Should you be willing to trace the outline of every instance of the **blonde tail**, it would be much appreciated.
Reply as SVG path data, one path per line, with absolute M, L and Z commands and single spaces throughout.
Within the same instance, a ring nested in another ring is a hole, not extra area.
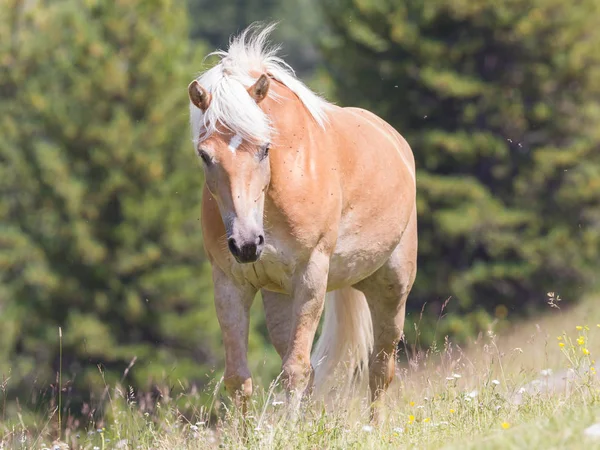
M 368 361 L 373 348 L 373 332 L 370 311 L 364 295 L 359 291 L 350 287 L 346 287 L 327 294 L 321 335 L 315 347 L 311 360 L 315 372 L 314 376 L 313 393 L 318 396 L 329 394 L 332 388 L 341 388 L 341 395 L 346 395 L 349 388 L 352 388 L 354 382 L 361 382 L 364 374 L 368 371 Z

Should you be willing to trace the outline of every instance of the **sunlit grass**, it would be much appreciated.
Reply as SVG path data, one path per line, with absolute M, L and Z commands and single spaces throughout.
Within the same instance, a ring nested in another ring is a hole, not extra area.
M 594 358 L 600 353 L 600 313 L 590 300 L 568 311 L 555 308 L 536 320 L 517 323 L 505 334 L 497 336 L 491 331 L 481 336 L 464 350 L 448 342 L 441 348 L 415 354 L 408 365 L 400 368 L 386 398 L 384 423 L 377 427 L 369 423 L 367 403 L 359 399 L 326 407 L 319 404 L 308 404 L 295 419 L 288 414 L 279 385 L 275 383 L 268 389 L 257 388 L 246 420 L 224 400 L 222 386 L 217 379 L 210 388 L 210 394 L 188 393 L 171 397 L 166 390 L 154 401 L 139 399 L 129 390 L 122 387 L 111 387 L 105 422 L 68 423 L 61 442 L 56 441 L 57 414 L 49 412 L 43 420 L 32 421 L 17 414 L 7 418 L 0 426 L 0 448 L 15 449 L 69 448 L 100 449 L 127 448 L 156 449 L 235 448 L 277 449 L 300 448 L 432 448 L 589 448 L 600 443 L 585 435 L 584 430 L 600 420 L 600 399 Z

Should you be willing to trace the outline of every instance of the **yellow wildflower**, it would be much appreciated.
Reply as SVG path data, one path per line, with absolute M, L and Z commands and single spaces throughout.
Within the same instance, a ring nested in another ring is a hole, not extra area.
M 578 325 L 576 327 L 577 330 L 581 331 L 583 328 L 582 326 Z
M 581 336 L 577 339 L 577 343 L 581 346 L 584 345 L 585 341 L 584 337 L 582 336 Z
M 565 345 L 563 342 L 561 342 L 557 345 L 559 345 L 559 347 L 563 348 Z
M 415 416 L 413 415 L 409 415 L 408 422 L 409 423 L 413 423 L 415 420 Z
M 582 351 L 584 355 L 589 355 L 590 353 L 588 349 L 586 348 L 582 348 Z
M 415 402 L 414 401 L 410 401 L 409 404 L 412 408 L 413 407 L 415 406 Z
M 425 418 L 423 422 L 426 423 L 428 423 L 430 420 L 430 418 Z
M 558 336 L 557 339 L 558 341 L 562 341 L 563 337 L 562 336 Z
M 501 426 L 503 429 L 507 429 L 511 427 L 510 423 L 506 422 L 503 422 L 501 425 Z
M 451 413 L 455 413 L 455 410 L 454 409 L 450 409 L 449 412 Z

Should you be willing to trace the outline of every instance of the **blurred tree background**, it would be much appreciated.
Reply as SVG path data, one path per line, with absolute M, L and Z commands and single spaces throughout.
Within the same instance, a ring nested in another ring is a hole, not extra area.
M 411 319 L 426 305 L 420 327 L 422 346 L 446 335 L 461 342 L 488 326 L 493 319 L 509 320 L 538 312 L 546 304 L 546 291 L 557 291 L 566 303 L 576 301 L 593 288 L 600 241 L 600 37 L 600 3 L 590 0 L 570 4 L 554 0 L 436 0 L 425 2 L 417 0 L 248 0 L 114 0 L 0 0 L 0 367 L 0 377 L 6 380 L 9 407 L 35 408 L 40 399 L 52 397 L 59 365 L 59 326 L 63 332 L 63 383 L 76 415 L 83 402 L 97 403 L 105 385 L 121 380 L 127 367 L 134 362 L 124 382 L 142 391 L 161 383 L 202 387 L 219 375 L 222 365 L 221 338 L 212 303 L 212 287 L 199 224 L 202 172 L 191 149 L 188 121 L 187 83 L 205 66 L 202 58 L 212 50 L 226 47 L 229 37 L 255 20 L 281 22 L 272 39 L 283 44 L 282 55 L 308 83 L 339 104 L 363 106 L 381 115 L 409 140 L 418 163 L 419 273 L 409 302 L 408 341 L 416 340 Z M 280 364 L 268 343 L 260 304 L 256 302 L 250 344 L 255 374 L 269 383 Z M 444 301 L 451 297 L 442 320 L 436 326 Z

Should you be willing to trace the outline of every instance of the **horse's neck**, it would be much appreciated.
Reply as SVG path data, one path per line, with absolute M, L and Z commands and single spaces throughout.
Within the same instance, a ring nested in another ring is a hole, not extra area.
M 317 142 L 323 132 L 321 128 L 312 117 L 307 109 L 298 97 L 289 88 L 276 81 L 274 88 L 275 92 L 280 98 L 277 100 L 270 100 L 269 111 L 270 118 L 276 131 L 275 142 L 285 149 L 290 149 L 295 150 L 299 148 L 305 148 L 313 142 Z

